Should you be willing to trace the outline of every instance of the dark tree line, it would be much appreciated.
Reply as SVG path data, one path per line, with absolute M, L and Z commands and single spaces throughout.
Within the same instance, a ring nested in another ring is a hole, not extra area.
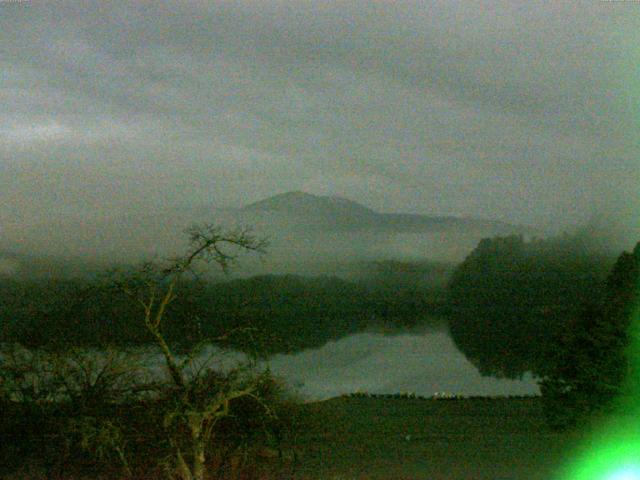
M 444 300 L 443 289 L 418 288 L 385 274 L 373 281 L 350 281 L 334 277 L 305 277 L 293 275 L 267 275 L 227 281 L 204 279 L 183 282 L 180 295 L 167 306 L 167 321 L 164 327 L 166 336 L 179 348 L 186 349 L 204 338 L 215 338 L 238 330 L 238 335 L 227 335 L 227 345 L 236 349 L 257 348 L 264 354 L 296 351 L 320 346 L 327 342 L 362 330 L 378 322 L 404 326 L 420 322 L 432 315 L 442 313 Z M 6 280 L 0 283 L 0 330 L 4 341 L 18 341 L 28 346 L 62 347 L 66 344 L 100 347 L 105 345 L 134 346 L 149 343 L 152 339 L 143 325 L 133 320 L 138 312 L 135 305 L 126 298 L 113 295 L 112 282 L 108 276 L 73 279 Z
M 396 262 L 383 262 L 366 266 L 366 275 L 351 281 L 334 277 L 304 277 L 292 275 L 268 275 L 228 281 L 197 279 L 181 282 L 181 293 L 168 304 L 162 333 L 178 351 L 187 352 L 196 342 L 224 335 L 228 346 L 253 353 L 267 354 L 303 350 L 365 329 L 379 321 L 401 326 L 417 323 L 434 314 L 448 316 L 450 332 L 457 346 L 485 375 L 516 377 L 532 371 L 540 380 L 549 419 L 563 425 L 607 405 L 618 392 L 631 367 L 627 354 L 629 321 L 638 296 L 640 247 L 617 258 L 604 254 L 579 235 L 540 240 L 525 241 L 520 235 L 483 240 L 451 274 L 447 266 Z M 125 297 L 114 295 L 112 279 L 99 275 L 81 279 L 6 279 L 0 283 L 0 331 L 3 341 L 18 341 L 28 346 L 65 347 L 69 344 L 98 347 L 148 344 L 154 340 L 146 327 L 135 319 L 139 314 L 137 306 Z M 435 284 L 450 275 L 447 289 Z
M 518 235 L 483 240 L 455 271 L 449 284 L 450 332 L 459 349 L 486 375 L 516 377 L 531 371 L 539 380 L 545 412 L 551 425 L 558 428 L 576 425 L 582 420 L 607 411 L 615 404 L 614 400 L 639 391 L 640 373 L 637 346 L 634 352 L 633 334 L 640 328 L 640 242 L 631 253 L 624 252 L 616 260 L 598 253 L 574 236 L 528 242 Z
M 182 295 L 185 281 L 203 274 L 212 266 L 227 270 L 242 252 L 264 252 L 266 242 L 245 229 L 227 231 L 215 225 L 202 225 L 189 228 L 189 248 L 182 256 L 162 261 L 146 262 L 123 271 L 115 271 L 103 282 L 78 289 L 68 284 L 54 292 L 45 288 L 45 298 L 55 298 L 53 302 L 39 302 L 40 316 L 33 312 L 42 329 L 54 325 L 52 344 L 61 348 L 50 351 L 23 348 L 11 343 L 0 344 L 0 436 L 11 440 L 0 444 L 0 469 L 19 474 L 24 466 L 42 468 L 48 478 L 61 476 L 77 470 L 87 472 L 93 477 L 159 478 L 163 469 L 168 479 L 203 480 L 215 471 L 220 479 L 220 458 L 235 452 L 236 458 L 249 457 L 248 449 L 271 438 L 280 443 L 283 424 L 279 422 L 276 404 L 281 392 L 268 369 L 259 372 L 251 361 L 223 369 L 209 357 L 209 362 L 197 359 L 202 337 L 186 355 L 180 357 L 165 329 L 167 319 L 180 311 L 170 309 Z M 124 311 L 116 309 L 110 317 L 108 308 L 130 305 L 125 322 L 140 325 L 161 357 L 162 371 L 153 373 L 150 365 L 137 364 L 133 353 L 109 350 L 109 339 L 104 338 L 104 325 Z M 75 328 L 103 326 L 101 330 L 90 333 L 103 342 L 97 351 L 80 350 L 72 331 L 56 332 L 59 317 L 72 322 Z M 32 456 L 34 451 L 45 454 L 45 464 Z M 224 423 L 235 431 L 231 436 L 225 435 Z M 229 422 L 230 418 L 241 416 L 242 422 Z M 153 454 L 149 452 L 147 445 L 154 445 Z M 234 467 L 232 477 L 240 476 Z
M 633 331 L 639 327 L 632 322 L 638 320 L 640 269 L 640 242 L 631 253 L 621 254 L 606 280 L 602 294 L 587 300 L 580 314 L 571 319 L 558 333 L 549 351 L 550 361 L 540 384 L 549 421 L 556 427 L 575 425 L 580 420 L 606 410 L 613 405 L 613 400 L 625 393 L 622 389 L 626 382 L 638 384 L 637 352 L 630 351 Z
M 612 262 L 610 258 L 595 253 L 576 238 L 567 236 L 555 239 L 526 241 L 519 235 L 482 240 L 477 247 L 456 269 L 449 284 L 450 332 L 458 348 L 486 375 L 517 377 L 528 371 L 538 373 L 545 370 L 549 343 L 563 325 L 576 316 L 586 302 L 601 295 L 602 282 Z

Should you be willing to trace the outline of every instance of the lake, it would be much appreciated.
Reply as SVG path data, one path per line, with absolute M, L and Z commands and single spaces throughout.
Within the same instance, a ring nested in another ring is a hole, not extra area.
M 359 391 L 374 393 L 412 392 L 418 395 L 430 396 L 438 392 L 444 392 L 462 395 L 526 395 L 539 394 L 539 388 L 531 375 L 526 375 L 520 380 L 501 379 L 481 376 L 478 371 L 457 348 L 445 330 L 410 332 L 391 335 L 379 333 L 358 333 L 326 344 L 320 348 L 287 355 L 275 355 L 269 362 L 272 372 L 283 379 L 306 399 L 322 399 Z
M 501 379 L 481 376 L 477 369 L 456 347 L 445 329 L 425 329 L 390 333 L 367 332 L 350 335 L 327 343 L 321 347 L 290 354 L 278 354 L 259 364 L 259 368 L 269 366 L 273 374 L 282 380 L 295 394 L 307 401 L 320 400 L 356 392 L 366 392 L 374 394 L 391 394 L 405 392 L 428 397 L 440 392 L 469 396 L 526 395 L 539 394 L 539 389 L 533 377 L 527 375 L 519 380 Z M 209 345 L 195 359 L 196 366 L 206 364 L 216 368 L 229 369 L 247 358 L 241 353 L 228 351 Z M 154 348 L 133 349 L 130 365 L 137 359 L 152 378 L 158 378 L 164 375 L 164 359 Z M 105 352 L 92 350 L 90 357 L 99 364 L 106 358 Z

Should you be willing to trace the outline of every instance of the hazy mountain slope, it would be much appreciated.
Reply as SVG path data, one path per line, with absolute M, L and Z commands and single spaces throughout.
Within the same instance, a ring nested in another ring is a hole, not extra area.
M 243 208 L 244 211 L 262 212 L 267 211 L 275 211 L 292 215 L 304 215 L 311 214 L 324 216 L 341 214 L 355 219 L 374 217 L 378 214 L 374 211 L 356 202 L 339 197 L 319 196 L 297 191 L 276 195 L 260 201 L 251 204 Z
M 38 221 L 17 225 L 2 225 L 2 245 L 20 256 L 47 257 L 46 264 L 55 257 L 70 263 L 77 260 L 96 262 L 101 264 L 127 262 L 143 258 L 166 257 L 183 251 L 186 247 L 185 227 L 195 223 L 216 223 L 226 227 L 249 226 L 259 235 L 268 237 L 270 244 L 268 255 L 260 259 L 250 257 L 241 261 L 242 273 L 317 273 L 340 274 L 344 265 L 356 261 L 393 259 L 404 260 L 427 259 L 459 262 L 473 249 L 481 238 L 514 233 L 529 233 L 530 229 L 487 220 L 395 213 L 379 213 L 356 202 L 338 197 L 317 196 L 301 192 L 287 192 L 235 209 L 219 209 L 211 207 L 176 208 L 142 214 L 99 215 L 91 216 L 44 214 Z M 7 272 L 16 268 L 8 259 L 2 269 Z
M 288 192 L 253 203 L 237 211 L 234 222 L 255 226 L 257 231 L 269 236 L 272 244 L 264 264 L 254 264 L 253 268 L 278 271 L 341 274 L 339 268 L 346 263 L 363 260 L 400 259 L 414 260 L 426 258 L 445 261 L 461 261 L 476 245 L 481 238 L 517 233 L 532 234 L 531 228 L 511 225 L 496 221 L 453 217 L 395 213 L 379 213 L 356 202 L 342 198 L 313 195 L 301 192 Z
M 495 221 L 444 216 L 396 213 L 379 213 L 356 202 L 339 197 L 318 196 L 301 192 L 287 192 L 250 204 L 241 210 L 244 216 L 283 218 L 298 222 L 305 226 L 316 226 L 323 229 L 331 228 L 340 231 L 359 231 L 363 230 L 402 233 L 452 229 L 483 230 L 493 230 L 499 233 L 526 233 L 531 229 Z

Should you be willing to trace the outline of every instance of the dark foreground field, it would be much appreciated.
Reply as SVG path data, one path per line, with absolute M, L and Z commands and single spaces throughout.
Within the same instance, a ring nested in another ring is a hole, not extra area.
M 566 451 L 578 438 L 576 434 L 551 432 L 545 424 L 539 398 L 438 400 L 359 398 L 339 398 L 307 405 L 315 422 L 299 440 L 303 454 L 297 478 L 346 480 L 357 479 L 410 479 L 497 480 L 502 479 L 545 480 L 554 479 L 554 473 L 563 462 Z
M 526 480 L 554 480 L 557 469 L 565 463 L 568 450 L 580 439 L 576 433 L 553 433 L 545 424 L 539 398 L 418 399 L 392 398 L 342 397 L 319 402 L 307 403 L 291 412 L 296 433 L 287 436 L 283 450 L 297 455 L 289 455 L 286 463 L 277 467 L 274 459 L 264 459 L 272 468 L 263 469 L 261 474 L 224 477 L 245 480 L 362 480 L 366 479 L 491 480 L 521 479 Z M 119 470 L 102 474 L 71 471 L 68 464 L 51 471 L 40 462 L 41 455 L 31 451 L 29 464 L 13 458 L 22 467 L 10 471 L 0 467 L 0 479 L 99 479 L 124 478 Z M 148 439 L 144 442 L 151 458 L 156 456 L 157 439 Z M 161 478 L 156 473 L 135 478 Z M 46 445 L 38 443 L 41 453 L 45 453 Z M 2 442 L 12 442 L 6 435 Z M 0 445 L 5 451 L 10 445 Z

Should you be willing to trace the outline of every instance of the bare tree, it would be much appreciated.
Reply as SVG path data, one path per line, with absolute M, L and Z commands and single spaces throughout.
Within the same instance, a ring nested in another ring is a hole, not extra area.
M 226 230 L 214 225 L 192 226 L 187 232 L 190 242 L 187 252 L 182 256 L 163 262 L 146 262 L 133 272 L 120 277 L 116 282 L 118 288 L 139 304 L 144 325 L 161 351 L 171 384 L 170 392 L 173 407 L 165 416 L 164 427 L 171 432 L 188 431 L 189 442 L 180 441 L 180 434 L 168 435 L 175 455 L 173 469 L 182 480 L 201 480 L 205 479 L 206 446 L 211 441 L 215 426 L 219 420 L 229 415 L 231 402 L 242 397 L 252 397 L 259 401 L 260 384 L 266 380 L 265 376 L 234 375 L 223 378 L 212 370 L 198 369 L 196 376 L 189 374 L 195 354 L 189 354 L 185 360 L 180 360 L 173 351 L 161 329 L 169 305 L 177 298 L 181 281 L 187 276 L 200 277 L 212 263 L 226 273 L 236 262 L 239 255 L 245 252 L 264 253 L 267 244 L 266 240 L 256 237 L 249 229 Z

